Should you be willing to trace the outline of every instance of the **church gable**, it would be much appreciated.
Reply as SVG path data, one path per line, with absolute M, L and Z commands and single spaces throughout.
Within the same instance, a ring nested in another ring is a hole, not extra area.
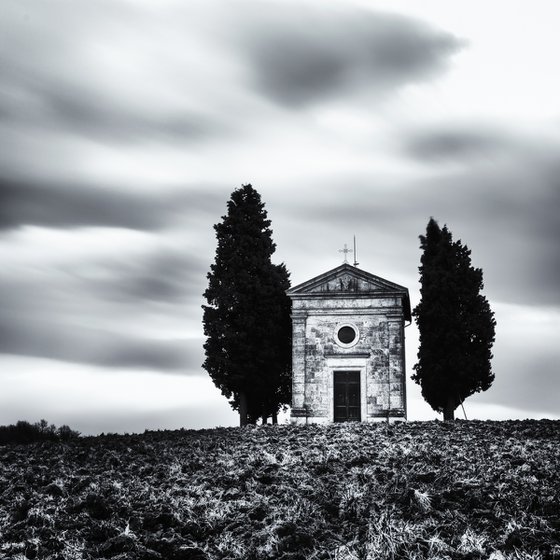
M 288 291 L 288 295 L 294 296 L 299 295 L 349 293 L 371 294 L 390 293 L 400 292 L 405 293 L 408 289 L 371 274 L 370 274 L 346 263 L 336 268 L 292 288 Z

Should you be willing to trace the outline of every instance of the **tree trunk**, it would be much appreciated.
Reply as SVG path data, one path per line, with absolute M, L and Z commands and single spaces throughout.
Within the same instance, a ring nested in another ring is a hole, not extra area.
M 454 421 L 454 411 L 456 407 L 455 400 L 451 397 L 449 397 L 443 411 L 444 417 L 444 421 L 450 421 L 450 422 Z
M 248 409 L 246 393 L 240 391 L 239 396 L 239 408 L 240 422 L 240 426 L 243 427 L 247 425 L 248 421 L 247 417 L 248 413 Z
M 277 413 L 276 411 L 272 413 L 272 423 L 273 425 L 277 425 L 278 423 L 278 418 Z
M 267 424 L 268 416 L 267 418 L 266 413 L 263 413 L 262 418 L 262 425 L 266 425 Z

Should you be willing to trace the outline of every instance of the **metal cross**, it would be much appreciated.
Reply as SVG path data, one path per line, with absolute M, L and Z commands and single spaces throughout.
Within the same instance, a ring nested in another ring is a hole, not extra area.
M 340 253 L 344 253 L 344 263 L 348 263 L 347 258 L 348 253 L 353 253 L 353 250 L 347 248 L 347 244 L 344 244 L 344 248 L 337 251 Z

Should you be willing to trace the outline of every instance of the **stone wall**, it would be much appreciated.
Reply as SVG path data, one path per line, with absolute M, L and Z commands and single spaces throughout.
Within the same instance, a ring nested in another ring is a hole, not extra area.
M 360 371 L 361 384 L 361 420 L 368 421 L 405 416 L 406 405 L 405 398 L 404 329 L 402 301 L 400 297 L 377 297 L 361 294 L 350 295 L 320 294 L 315 293 L 308 297 L 301 297 L 293 299 L 293 395 L 292 420 L 296 422 L 331 422 L 333 418 L 333 371 L 338 370 Z M 359 333 L 358 341 L 349 348 L 337 343 L 336 333 L 343 324 L 351 324 Z

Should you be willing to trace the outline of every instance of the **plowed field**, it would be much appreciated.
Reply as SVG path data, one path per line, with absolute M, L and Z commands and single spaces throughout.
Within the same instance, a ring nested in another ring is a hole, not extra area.
M 113 558 L 142 560 L 315 558 L 320 559 L 515 559 L 560 558 L 560 421 L 417 423 L 393 425 L 344 424 L 324 426 L 270 426 L 193 431 L 149 432 L 139 435 L 87 437 L 74 442 L 0 446 L 0 558 L 81 559 Z

